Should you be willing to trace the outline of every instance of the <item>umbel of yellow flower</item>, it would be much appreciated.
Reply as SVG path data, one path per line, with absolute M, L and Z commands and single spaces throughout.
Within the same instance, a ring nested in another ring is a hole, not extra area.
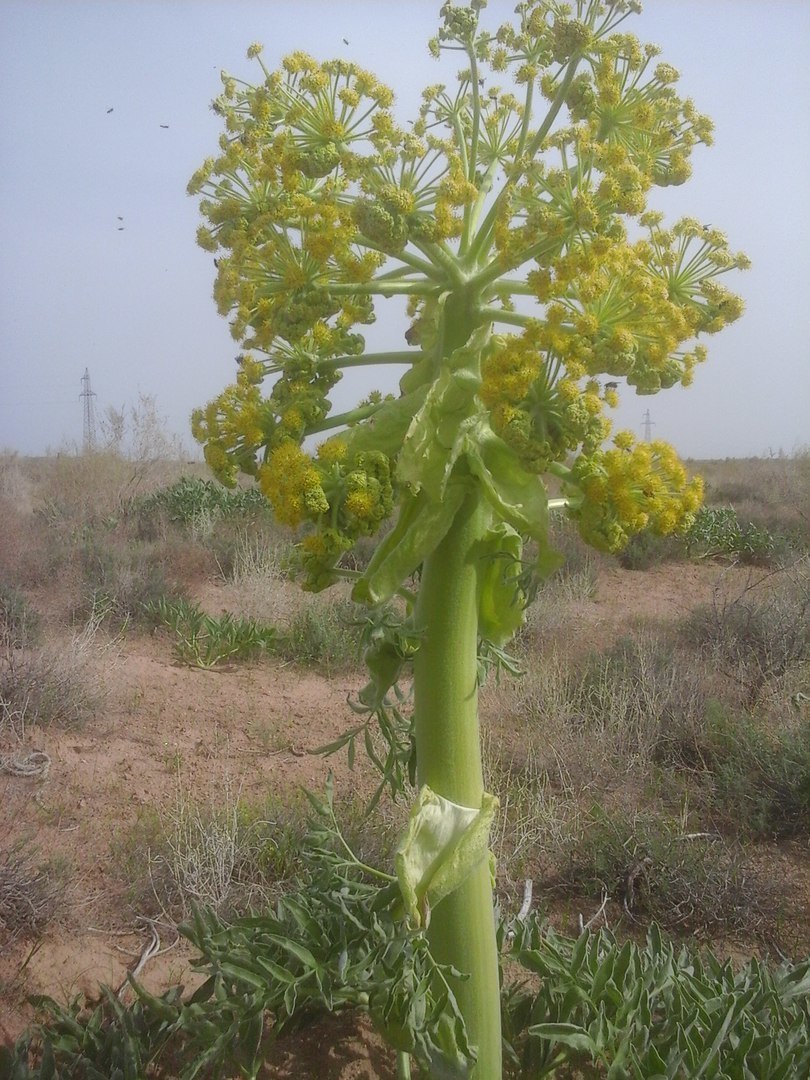
M 465 343 L 449 313 L 463 306 L 468 327 L 492 326 L 468 365 L 466 419 L 489 431 L 528 474 L 563 473 L 570 512 L 590 540 L 614 548 L 640 527 L 668 527 L 676 511 L 608 514 L 597 529 L 600 511 L 586 508 L 617 487 L 615 451 L 603 451 L 620 381 L 644 394 L 690 381 L 707 352 L 696 336 L 714 333 L 741 314 L 742 304 L 718 279 L 748 261 L 730 252 L 725 235 L 688 218 L 669 226 L 646 205 L 655 187 L 685 181 L 693 146 L 712 141 L 711 123 L 676 93 L 677 71 L 629 34 L 614 31 L 630 6 L 590 1 L 575 18 L 537 0 L 526 5 L 519 21 L 487 35 L 478 30 L 480 4 L 446 8 L 434 52 L 458 47 L 475 53 L 453 90 L 442 84 L 427 88 L 413 131 L 401 130 L 392 118 L 392 93 L 358 65 L 293 53 L 275 73 L 265 68 L 259 44 L 247 50 L 264 77 L 254 85 L 228 77 L 214 107 L 225 121 L 219 156 L 206 161 L 189 183 L 206 219 L 199 242 L 219 255 L 215 296 L 221 313 L 231 315 L 233 335 L 247 348 L 235 382 L 193 420 L 214 473 L 231 484 L 240 470 L 258 478 L 282 521 L 342 538 L 321 548 L 340 559 L 356 538 L 374 530 L 421 485 L 398 467 L 400 446 L 435 407 L 449 340 Z M 328 394 L 347 367 L 388 362 L 406 365 L 399 398 L 369 400 L 349 414 L 331 418 Z M 366 354 L 357 326 L 374 321 L 374 298 L 406 295 L 413 324 L 407 340 L 415 346 L 392 354 Z M 356 477 L 355 454 L 374 449 L 386 458 L 385 497 Z M 342 461 L 298 449 L 308 436 L 346 426 Z M 514 91 L 486 87 L 487 67 L 514 79 Z M 320 586 L 341 576 L 337 563 L 314 568 Z M 656 452 L 648 469 L 665 469 L 668 491 L 679 479 Z M 631 241 L 626 223 L 632 217 L 647 235 Z M 600 487 L 594 477 L 607 469 L 614 478 Z M 523 535 L 532 535 L 517 514 L 513 523 Z M 443 467 L 458 473 L 463 455 Z M 546 120 L 534 115 L 545 97 Z M 639 472 L 641 449 L 631 455 Z

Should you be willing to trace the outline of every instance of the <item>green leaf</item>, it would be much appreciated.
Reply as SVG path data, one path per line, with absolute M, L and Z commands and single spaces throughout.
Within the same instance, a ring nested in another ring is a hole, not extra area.
M 495 510 L 499 518 L 508 522 L 523 535 L 529 535 L 545 542 L 547 531 L 548 497 L 543 484 L 537 475 L 526 470 L 514 450 L 493 432 L 487 419 L 481 418 L 474 432 L 468 434 L 465 448 L 470 469 L 479 480 L 487 499 Z
M 531 1036 L 553 1042 L 558 1042 L 594 1056 L 598 1050 L 589 1035 L 578 1026 L 566 1023 L 545 1023 L 531 1026 L 527 1031 Z
M 263 955 L 256 955 L 255 960 L 256 964 L 266 971 L 271 978 L 286 985 L 295 981 L 295 976 L 280 965 Z
M 433 502 L 442 501 L 455 465 L 466 446 L 465 434 L 468 427 L 484 414 L 477 392 L 480 385 L 480 366 L 482 350 L 489 336 L 489 328 L 481 327 L 472 334 L 467 344 L 452 353 L 430 387 L 423 405 L 413 418 L 397 461 L 396 474 L 400 483 L 408 485 L 416 492 L 425 491 Z
M 320 965 L 310 950 L 298 942 L 290 938 L 286 938 L 279 935 L 269 934 L 266 939 L 275 944 L 295 957 L 307 968 L 313 971 L 320 971 Z
M 222 961 L 219 965 L 220 969 L 224 975 L 228 976 L 238 983 L 246 983 L 255 988 L 263 990 L 267 988 L 267 979 L 242 965 L 231 961 Z
M 497 648 L 501 648 L 508 643 L 523 623 L 525 611 L 525 598 L 518 581 L 521 571 L 522 539 L 519 533 L 507 522 L 498 522 L 475 547 L 478 560 L 478 604 L 479 636 L 493 643 Z
M 328 756 L 340 750 L 348 743 L 352 743 L 356 736 L 364 730 L 366 725 L 362 724 L 345 732 L 332 742 L 321 746 L 311 751 L 312 755 L 319 755 Z M 323 812 L 319 809 L 322 805 L 316 799 L 315 804 L 316 809 L 319 813 Z M 311 802 L 314 797 L 310 796 Z
M 584 961 L 588 945 L 592 936 L 589 931 L 584 931 L 577 940 L 571 955 L 570 970 L 572 974 L 576 974 L 580 969 Z
M 443 501 L 434 504 L 423 491 L 416 495 L 406 497 L 395 526 L 380 542 L 362 578 L 357 581 L 352 592 L 354 602 L 376 605 L 389 600 L 439 544 L 449 529 L 467 493 L 465 482 L 455 480 L 448 485 Z
M 401 450 L 408 430 L 417 412 L 423 407 L 428 391 L 428 385 L 423 385 L 412 392 L 397 398 L 386 399 L 372 417 L 350 429 L 346 437 L 348 453 L 352 455 L 369 451 L 380 451 L 390 458 L 395 458 Z

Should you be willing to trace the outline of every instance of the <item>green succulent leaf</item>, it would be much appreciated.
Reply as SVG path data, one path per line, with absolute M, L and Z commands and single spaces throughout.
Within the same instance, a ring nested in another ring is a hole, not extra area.
M 500 522 L 491 528 L 478 546 L 480 553 L 478 575 L 478 622 L 479 636 L 500 648 L 508 643 L 524 621 L 525 597 L 520 586 L 521 558 L 523 545 L 521 535 L 507 522 Z
M 370 451 L 380 451 L 390 458 L 394 458 L 401 449 L 405 435 L 415 416 L 423 406 L 428 392 L 428 385 L 423 385 L 401 397 L 386 399 L 370 419 L 350 430 L 347 439 L 349 454 L 357 454 Z
M 352 597 L 356 602 L 375 605 L 389 600 L 397 591 L 405 580 L 414 573 L 447 533 L 466 495 L 467 486 L 463 481 L 454 479 L 447 487 L 444 499 L 439 502 L 432 502 L 425 491 L 407 497 L 394 527 L 379 544 L 363 576 L 354 586 Z
M 489 333 L 488 328 L 481 328 L 473 332 L 467 344 L 450 355 L 427 393 L 424 403 L 410 424 L 398 459 L 396 473 L 399 481 L 417 491 L 425 490 L 432 499 L 437 501 L 443 498 L 454 467 L 467 446 L 466 434 L 484 414 L 477 394 L 480 384 L 480 365 L 481 353 Z

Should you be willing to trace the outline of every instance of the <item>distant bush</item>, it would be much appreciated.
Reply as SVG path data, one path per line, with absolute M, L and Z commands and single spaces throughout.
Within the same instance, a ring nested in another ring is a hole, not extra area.
M 714 812 L 732 829 L 758 839 L 782 839 L 799 836 L 810 837 L 810 724 L 798 722 L 779 731 L 765 731 L 746 715 L 735 716 L 718 702 L 711 702 L 708 712 L 706 732 L 701 754 L 702 767 L 710 779 Z
M 327 674 L 358 666 L 361 661 L 361 628 L 357 617 L 358 607 L 347 601 L 338 601 L 328 605 L 311 604 L 298 609 L 280 635 L 278 643 L 278 655 L 282 658 L 301 665 L 317 665 Z
M 694 523 L 685 537 L 686 548 L 690 555 L 699 555 L 704 557 L 721 556 L 733 557 L 746 564 L 757 565 L 770 565 L 779 553 L 787 548 L 787 540 L 775 537 L 766 529 L 749 522 L 745 524 L 741 523 L 735 510 L 730 507 L 714 507 L 704 506 L 698 512 Z
M 613 754 L 628 762 L 632 760 L 665 763 L 679 760 L 683 752 L 682 744 L 691 740 L 693 730 L 705 711 L 701 670 L 689 656 L 664 637 L 640 632 L 620 639 L 603 652 L 593 652 L 578 661 L 564 665 L 559 663 L 539 665 L 531 672 L 532 706 L 540 720 L 547 717 L 571 732 L 579 732 L 599 741 L 602 754 Z
M 104 620 L 117 627 L 142 622 L 150 604 L 168 596 L 179 599 L 182 592 L 179 586 L 170 584 L 167 580 L 160 552 L 154 546 L 119 536 L 114 536 L 108 531 L 91 530 L 77 549 L 83 583 L 83 601 L 79 608 L 79 614 L 85 615 L 92 611 L 103 615 Z
M 100 619 L 97 615 L 90 618 L 85 626 L 72 634 L 69 642 L 56 649 L 47 646 L 35 649 L 17 650 L 7 647 L 0 651 L 0 729 L 7 725 L 18 739 L 22 739 L 28 726 L 35 724 L 46 726 L 53 724 L 69 727 L 81 724 L 92 716 L 103 700 L 104 692 L 100 669 L 100 660 L 107 646 L 97 642 Z
M 136 500 L 131 511 L 146 529 L 155 516 L 164 515 L 168 521 L 190 527 L 204 528 L 218 518 L 236 515 L 255 515 L 268 513 L 268 503 L 258 488 L 243 488 L 227 489 L 215 481 L 198 478 L 183 477 L 171 486 L 159 489 Z
M 649 530 L 645 530 L 632 536 L 626 546 L 616 557 L 621 567 L 630 570 L 646 570 L 667 562 L 679 561 L 686 556 L 686 542 L 683 536 L 660 536 Z
M 683 638 L 696 648 L 710 650 L 729 676 L 738 681 L 745 691 L 747 704 L 755 704 L 767 684 L 810 658 L 810 561 L 805 559 L 771 579 L 768 590 L 746 586 L 735 596 L 722 591 L 716 592 L 713 602 L 696 608 L 682 621 L 680 628 Z
M 803 536 L 805 545 L 810 541 L 810 448 L 799 448 L 791 455 L 776 455 L 765 458 L 716 460 L 695 463 L 696 470 L 704 477 L 706 484 L 706 503 L 710 506 L 733 506 L 741 520 L 751 520 L 775 534 L 791 535 L 794 531 Z
M 775 896 L 773 887 L 755 878 L 744 866 L 740 852 L 729 847 L 720 837 L 703 832 L 689 833 L 681 819 L 668 818 L 649 813 L 630 816 L 594 804 L 562 856 L 553 882 L 558 887 L 577 890 L 598 899 L 606 894 L 633 920 L 644 922 L 654 921 L 671 931 L 728 930 L 756 933 L 773 915 Z

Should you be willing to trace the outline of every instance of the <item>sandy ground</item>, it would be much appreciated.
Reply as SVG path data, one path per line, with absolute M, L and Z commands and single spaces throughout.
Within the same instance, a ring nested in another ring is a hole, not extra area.
M 63 1000 L 79 994 L 96 999 L 100 981 L 117 988 L 137 960 L 148 938 L 115 867 L 117 851 L 143 810 L 167 807 L 179 789 L 198 799 L 230 791 L 250 801 L 286 793 L 302 785 L 318 791 L 330 767 L 335 773 L 337 794 L 364 782 L 348 772 L 343 755 L 327 761 L 310 753 L 357 721 L 345 701 L 363 682 L 360 674 L 331 677 L 270 661 L 223 671 L 204 671 L 174 665 L 167 638 L 129 634 L 105 653 L 105 706 L 81 730 L 30 729 L 25 749 L 46 751 L 52 761 L 46 779 L 0 775 L 0 846 L 26 839 L 43 859 L 59 858 L 69 870 L 62 914 L 37 945 L 18 938 L 0 949 L 0 1040 L 13 1040 L 32 1015 L 25 996 L 45 992 Z M 681 563 L 638 574 L 614 569 L 601 572 L 595 598 L 575 602 L 566 613 L 573 631 L 586 643 L 604 642 L 634 619 L 675 617 L 709 596 L 721 570 L 707 565 Z M 323 1080 L 393 1077 L 391 1058 L 364 1024 L 334 1018 L 283 1043 L 266 1077 L 318 1076 Z M 191 951 L 180 944 L 149 962 L 141 978 L 152 990 L 188 980 Z M 226 594 L 210 590 L 202 597 L 211 611 L 227 605 Z M 162 944 L 171 945 L 176 935 L 164 927 Z

